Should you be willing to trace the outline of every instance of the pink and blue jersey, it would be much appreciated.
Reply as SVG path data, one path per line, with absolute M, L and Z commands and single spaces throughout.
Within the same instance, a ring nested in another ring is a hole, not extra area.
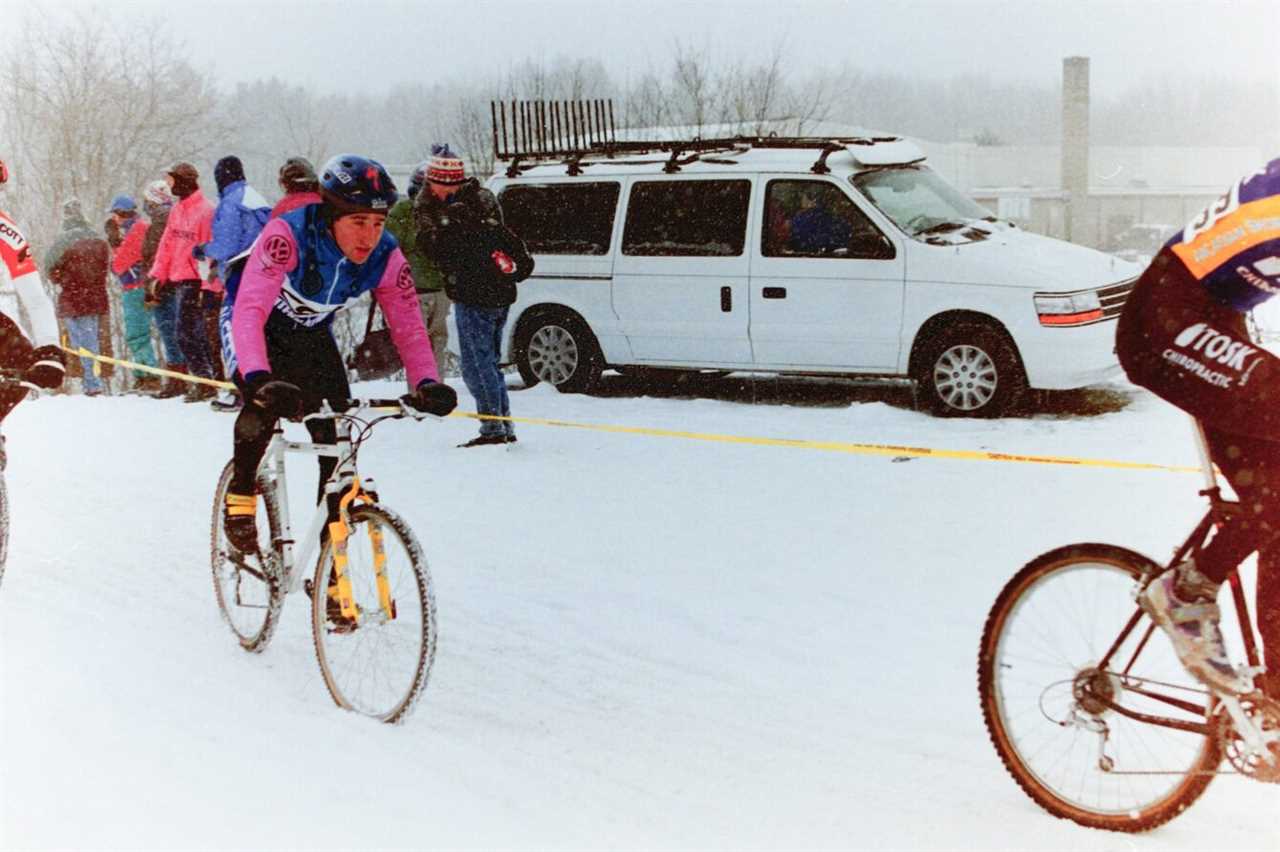
M 227 360 L 243 377 L 259 371 L 270 371 L 265 332 L 269 322 L 274 333 L 330 326 L 336 313 L 370 291 L 385 317 L 393 341 L 406 368 L 409 385 L 412 389 L 425 379 L 439 380 L 435 359 L 422 318 L 410 266 L 394 238 L 386 232 L 366 262 L 357 265 L 345 257 L 320 219 L 318 205 L 309 205 L 270 221 L 264 228 L 249 253 L 234 293 L 230 322 L 231 351 Z
M 1166 244 L 1200 283 L 1218 300 L 1242 312 L 1248 311 L 1280 292 L 1280 159 L 1274 159 L 1263 169 L 1239 181 Z

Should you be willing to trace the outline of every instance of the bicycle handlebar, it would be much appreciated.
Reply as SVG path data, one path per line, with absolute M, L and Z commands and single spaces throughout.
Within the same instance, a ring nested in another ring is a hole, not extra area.
M 403 397 L 391 399 L 381 398 L 334 400 L 322 401 L 319 407 L 305 412 L 298 419 L 302 422 L 313 419 L 330 419 L 340 416 L 349 415 L 355 412 L 378 410 L 387 416 L 395 418 L 408 417 L 418 420 L 429 419 L 442 419 L 435 415 L 420 411 L 406 403 Z

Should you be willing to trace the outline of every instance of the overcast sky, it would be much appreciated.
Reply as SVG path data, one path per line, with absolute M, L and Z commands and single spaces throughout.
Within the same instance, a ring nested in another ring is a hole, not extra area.
M 527 57 L 585 56 L 598 58 L 618 77 L 650 67 L 665 68 L 675 38 L 735 59 L 768 52 L 779 37 L 792 70 L 849 63 L 860 69 L 941 78 L 968 71 L 1056 86 L 1065 55 L 1090 56 L 1094 90 L 1104 94 L 1122 89 L 1128 81 L 1154 75 L 1215 74 L 1237 78 L 1280 80 L 1280 0 L 800 0 L 771 2 L 711 0 L 701 2 L 578 0 L 471 0 L 419 2 L 404 0 L 215 0 L 194 5 L 178 0 L 122 0 L 96 5 L 85 0 L 43 0 L 43 8 L 102 8 L 126 18 L 157 16 L 170 22 L 186 39 L 192 61 L 228 83 L 273 76 L 330 91 L 366 88 L 379 93 L 395 82 L 491 74 Z M 33 8 L 24 0 L 0 0 L 9 15 Z

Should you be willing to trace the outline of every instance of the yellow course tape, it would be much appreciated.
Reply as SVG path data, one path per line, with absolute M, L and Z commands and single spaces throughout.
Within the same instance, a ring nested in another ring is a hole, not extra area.
M 483 420 L 494 420 L 616 433 L 747 445 L 781 447 L 853 454 L 891 456 L 896 458 L 921 457 L 984 461 L 1010 462 L 1137 470 L 1154 470 L 1185 473 L 1198 473 L 1202 468 L 1088 458 L 1047 456 L 963 450 L 947 450 L 922 447 L 725 435 L 652 428 L 579 423 L 561 420 L 483 415 L 456 411 L 453 415 Z
M 172 378 L 193 383 L 207 384 L 218 388 L 235 389 L 235 385 L 230 382 L 211 379 L 150 366 L 94 353 L 82 347 L 76 348 L 63 345 L 60 348 L 69 353 L 84 358 L 92 359 L 99 364 L 106 363 L 134 370 Z
M 470 412 L 455 411 L 449 416 L 633 435 L 744 445 L 780 447 L 851 454 L 886 456 L 897 458 L 934 458 L 977 461 L 1005 462 L 1185 473 L 1199 473 L 1202 468 L 1114 460 L 1019 454 L 966 450 L 950 450 L 921 447 L 727 435 L 653 428 L 581 423 L 564 420 L 486 415 Z M 96 354 L 85 349 L 62 346 L 64 350 L 74 355 L 189 382 L 196 382 L 234 390 L 234 384 L 135 363 Z

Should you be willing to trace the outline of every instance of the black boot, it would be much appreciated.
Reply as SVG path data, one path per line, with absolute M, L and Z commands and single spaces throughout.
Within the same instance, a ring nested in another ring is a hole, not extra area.
M 185 389 L 185 382 L 173 377 L 165 377 L 161 389 L 155 393 L 155 397 L 159 399 L 166 399 L 176 397 L 182 395 Z M 173 372 L 185 373 L 185 369 L 179 365 L 166 364 L 166 369 Z

